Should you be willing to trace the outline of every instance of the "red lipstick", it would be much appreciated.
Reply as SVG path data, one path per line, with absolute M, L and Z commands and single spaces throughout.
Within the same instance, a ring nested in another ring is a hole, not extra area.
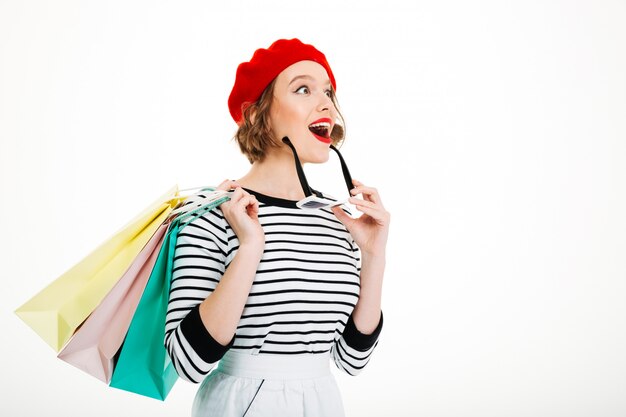
M 333 123 L 332 119 L 328 118 L 321 118 L 311 123 L 308 127 L 311 132 L 315 138 L 326 144 L 332 143 L 332 139 L 330 138 L 330 134 L 332 130 Z

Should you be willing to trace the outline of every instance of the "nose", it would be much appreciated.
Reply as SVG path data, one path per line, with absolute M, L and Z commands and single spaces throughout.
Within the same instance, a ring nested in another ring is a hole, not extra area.
M 324 92 L 323 93 L 322 91 L 320 100 L 318 106 L 318 110 L 321 111 L 333 111 L 334 109 L 334 104 L 331 98 Z

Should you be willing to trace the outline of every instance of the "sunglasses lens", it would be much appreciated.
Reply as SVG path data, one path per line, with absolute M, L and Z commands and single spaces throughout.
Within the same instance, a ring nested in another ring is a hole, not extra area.
M 328 204 L 317 201 L 308 201 L 302 205 L 302 208 L 315 209 L 323 208 L 328 206 Z
M 312 195 L 298 202 L 297 201 L 297 206 L 302 209 L 313 209 L 328 208 L 344 204 L 348 201 L 346 200 L 342 200 L 336 201 L 318 197 L 314 195 Z

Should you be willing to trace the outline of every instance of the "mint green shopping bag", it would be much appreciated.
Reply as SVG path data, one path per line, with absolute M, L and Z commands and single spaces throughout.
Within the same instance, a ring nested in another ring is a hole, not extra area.
M 165 324 L 172 272 L 174 252 L 179 231 L 197 217 L 230 199 L 230 193 L 220 192 L 212 192 L 190 204 L 182 211 L 176 210 L 177 217 L 171 221 L 160 251 L 127 333 L 112 375 L 110 386 L 164 401 L 178 377 L 164 345 Z

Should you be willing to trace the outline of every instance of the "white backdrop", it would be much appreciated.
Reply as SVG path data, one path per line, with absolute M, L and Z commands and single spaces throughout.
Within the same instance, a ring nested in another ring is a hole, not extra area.
M 363 373 L 355 378 L 336 372 L 348 416 L 626 416 L 626 66 L 626 4 L 621 1 L 420 2 L 390 1 L 253 2 L 53 1 L 0 0 L 0 144 L 2 259 L 2 396 L 0 416 L 159 416 L 188 415 L 197 386 L 179 381 L 164 403 L 113 389 L 55 358 L 55 353 L 13 314 L 13 310 L 85 256 L 171 186 L 194 187 L 242 177 L 249 165 L 230 139 L 236 129 L 225 104 L 239 63 L 278 38 L 297 37 L 325 52 L 337 78 L 339 100 L 347 122 L 348 137 L 342 151 L 354 177 L 379 190 L 392 219 L 383 301 L 386 322 L 377 351 Z M 340 170 L 333 156 L 327 165 L 305 167 L 315 188 L 341 190 Z

